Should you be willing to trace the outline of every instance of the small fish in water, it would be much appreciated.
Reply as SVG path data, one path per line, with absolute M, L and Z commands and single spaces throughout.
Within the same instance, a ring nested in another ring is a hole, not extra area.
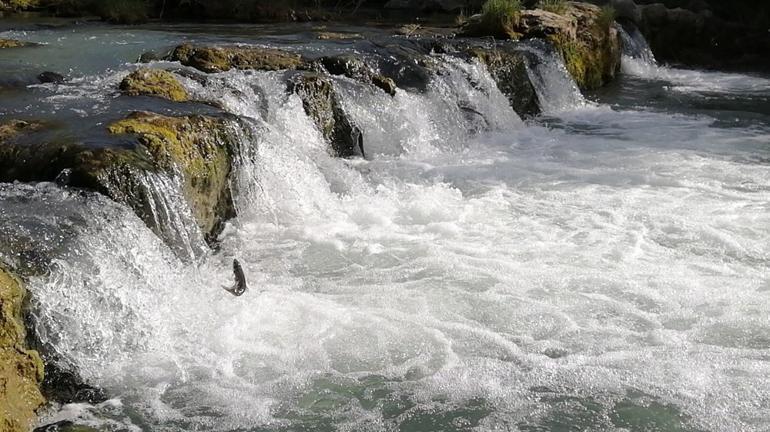
M 241 266 L 238 260 L 234 258 L 233 263 L 233 270 L 235 281 L 234 285 L 231 287 L 222 287 L 227 291 L 236 296 L 241 296 L 247 289 L 247 283 L 245 275 Z

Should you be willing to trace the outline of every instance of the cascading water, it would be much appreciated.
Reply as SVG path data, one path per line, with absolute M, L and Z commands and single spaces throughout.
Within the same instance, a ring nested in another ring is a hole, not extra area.
M 633 27 L 630 31 L 619 26 L 619 31 L 623 44 L 622 69 L 623 73 L 645 79 L 669 82 L 672 90 L 682 93 L 712 94 L 717 93 L 742 93 L 745 97 L 759 94 L 765 96 L 770 93 L 770 80 L 762 77 L 756 77 L 739 74 L 690 70 L 676 68 L 658 64 L 647 42 L 639 30 Z
M 110 430 L 209 431 L 333 430 L 412 431 L 523 430 L 693 431 L 764 430 L 770 423 L 762 408 L 770 404 L 770 323 L 766 312 L 770 304 L 770 179 L 767 123 L 744 129 L 720 126 L 709 116 L 627 109 L 576 110 L 558 130 L 519 120 L 482 65 L 436 54 L 440 66 L 423 93 L 400 90 L 393 96 L 345 77 L 332 78 L 343 107 L 364 134 L 368 160 L 334 158 L 297 96 L 286 94 L 286 73 L 232 71 L 208 76 L 206 84 L 184 80 L 194 98 L 215 101 L 240 119 L 231 126 L 240 144 L 233 187 L 238 217 L 224 227 L 218 251 L 193 262 L 178 258 L 133 212 L 100 196 L 62 189 L 50 184 L 0 186 L 0 236 L 15 239 L 40 238 L 54 260 L 47 273 L 30 278 L 38 336 L 69 366 L 113 398 L 99 405 L 75 404 L 53 410 L 43 421 L 72 420 Z M 547 115 L 555 117 L 586 104 L 558 58 L 542 46 L 524 45 L 533 58 L 528 70 Z M 239 299 L 225 293 L 233 257 L 242 262 L 251 289 Z

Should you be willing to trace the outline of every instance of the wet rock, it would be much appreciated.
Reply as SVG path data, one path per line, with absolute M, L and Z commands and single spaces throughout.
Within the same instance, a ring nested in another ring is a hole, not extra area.
M 201 230 L 209 241 L 213 241 L 225 221 L 234 216 L 234 210 L 230 186 L 230 177 L 233 157 L 237 145 L 228 133 L 226 123 L 223 119 L 203 116 L 169 117 L 145 112 L 136 112 L 126 119 L 112 124 L 107 128 L 111 134 L 133 134 L 141 146 L 149 155 L 154 167 L 170 173 L 180 172 L 183 182 L 183 193 Z M 115 190 L 112 195 L 118 195 L 119 191 Z
M 91 427 L 90 426 L 78 425 L 70 421 L 62 421 L 43 426 L 37 428 L 32 432 L 99 432 L 99 430 Z
M 166 173 L 173 176 L 180 176 L 183 194 L 199 227 L 209 242 L 213 242 L 225 222 L 234 215 L 229 179 L 236 143 L 229 135 L 228 122 L 225 118 L 202 116 L 169 117 L 140 111 L 108 126 L 110 134 L 122 136 L 123 142 L 116 141 L 112 147 L 88 148 L 77 142 L 61 142 L 46 140 L 21 143 L 15 137 L 34 126 L 31 122 L 9 121 L 6 127 L 12 131 L 0 146 L 0 182 L 29 182 L 54 181 L 65 170 L 70 170 L 67 183 L 70 187 L 94 190 L 130 207 L 160 237 L 173 246 L 173 241 L 155 219 L 154 200 L 143 182 L 147 173 Z
M 138 63 L 149 63 L 157 61 L 161 61 L 164 57 L 153 51 L 149 51 L 140 55 L 140 56 L 137 60 Z
M 501 92 L 507 97 L 513 109 L 522 117 L 531 117 L 541 112 L 537 95 L 529 77 L 527 70 L 525 54 L 514 50 L 512 45 L 500 45 L 490 48 L 475 47 L 467 49 L 466 54 L 484 64 L 492 76 Z
M 303 65 L 303 60 L 300 55 L 277 49 L 267 48 L 238 46 L 222 47 L 195 46 L 188 44 L 177 46 L 166 59 L 170 61 L 178 61 L 183 65 L 192 67 L 208 73 L 222 72 L 233 69 L 250 70 L 293 70 L 299 68 Z
M 4 121 L 0 121 L 0 144 L 10 140 L 22 134 L 33 132 L 41 129 L 44 127 L 44 123 L 39 121 L 30 121 L 10 119 Z
M 40 83 L 50 83 L 59 84 L 65 82 L 65 77 L 62 75 L 55 72 L 46 71 L 38 75 L 37 78 Z
M 189 96 L 186 90 L 181 84 L 173 73 L 164 70 L 158 69 L 141 68 L 128 75 L 120 84 L 120 90 L 125 94 L 131 96 L 138 96 L 143 95 L 160 97 L 166 99 L 177 102 L 189 101 Z
M 370 67 L 360 57 L 350 54 L 344 54 L 339 56 L 323 57 L 316 61 L 329 73 L 333 75 L 342 75 L 365 83 L 369 83 L 381 89 L 392 96 L 395 95 L 397 88 L 396 84 L 392 79 L 377 73 Z
M 11 39 L 4 39 L 0 38 L 0 49 L 7 48 L 18 48 L 23 47 L 34 46 L 37 44 Z
M 338 157 L 365 157 L 362 133 L 359 128 L 352 124 L 341 105 L 334 90 L 330 78 L 316 73 L 306 72 L 293 77 L 290 81 L 288 87 L 289 91 L 299 96 L 306 112 L 313 120 L 322 133 L 324 137 L 330 144 L 333 154 Z
M 388 43 L 380 48 L 380 54 L 384 60 L 379 62 L 379 69 L 382 76 L 392 79 L 397 87 L 416 92 L 426 92 L 433 76 L 439 68 L 439 62 L 433 57 L 429 55 L 431 49 L 420 41 L 403 40 L 396 43 Z
M 42 388 L 46 398 L 63 404 L 76 403 L 80 403 L 97 404 L 106 401 L 108 398 L 105 392 L 101 389 L 86 384 L 82 378 L 75 373 L 61 369 L 51 362 L 46 368 L 46 375 L 42 383 Z
M 581 89 L 594 89 L 602 86 L 613 80 L 620 68 L 621 44 L 618 32 L 614 25 L 614 14 L 608 9 L 585 3 L 569 2 L 566 11 L 559 15 L 544 11 L 523 12 L 518 29 L 524 39 L 535 38 L 544 38 L 551 42 L 561 53 L 568 70 Z
M 25 342 L 26 332 L 22 318 L 22 307 L 26 294 L 21 282 L 6 269 L 0 265 L 0 430 L 10 432 L 27 432 L 36 422 L 36 410 L 46 402 L 39 388 L 44 372 L 43 363 L 36 351 L 28 350 Z

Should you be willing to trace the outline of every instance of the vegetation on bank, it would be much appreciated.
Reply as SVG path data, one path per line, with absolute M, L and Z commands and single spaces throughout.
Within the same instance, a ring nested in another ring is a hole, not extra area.
M 565 13 L 568 8 L 568 4 L 566 0 L 540 0 L 537 4 L 537 8 L 561 15 Z

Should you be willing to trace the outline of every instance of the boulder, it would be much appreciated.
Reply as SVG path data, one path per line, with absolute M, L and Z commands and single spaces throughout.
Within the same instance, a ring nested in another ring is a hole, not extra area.
M 339 56 L 322 57 L 315 62 L 331 75 L 340 75 L 366 83 L 370 83 L 376 87 L 381 89 L 392 96 L 395 95 L 397 87 L 395 82 L 391 79 L 375 72 L 372 68 L 367 65 L 361 57 L 351 54 L 337 55 Z
M 21 281 L 0 265 L 0 430 L 7 432 L 28 432 L 36 422 L 36 410 L 46 402 L 39 388 L 44 372 L 42 360 L 36 351 L 28 350 L 25 342 L 26 334 L 22 317 L 22 307 L 26 294 Z
M 226 122 L 220 118 L 201 116 L 169 117 L 146 112 L 136 112 L 125 119 L 112 124 L 107 128 L 111 134 L 130 134 L 135 136 L 141 149 L 147 152 L 154 168 L 170 173 L 178 173 L 182 176 L 183 193 L 201 230 L 209 241 L 213 241 L 221 229 L 224 222 L 235 215 L 230 186 L 232 159 L 236 151 L 236 144 L 228 133 Z M 130 200 L 132 196 L 120 197 L 124 192 L 121 184 L 117 184 L 110 195 L 120 201 Z M 142 208 L 146 208 L 146 204 L 141 202 Z
M 334 90 L 331 80 L 327 77 L 313 72 L 304 72 L 292 78 L 289 82 L 289 91 L 299 96 L 303 103 L 303 107 L 308 115 L 314 122 L 330 145 L 333 155 L 339 157 L 365 157 L 362 132 L 350 120 L 341 105 Z
M 181 84 L 173 73 L 160 69 L 140 68 L 127 76 L 120 84 L 120 90 L 125 94 L 131 96 L 138 96 L 143 95 L 159 97 L 177 102 L 189 101 L 189 96 L 186 90 Z
M 513 50 L 511 46 L 498 46 L 489 48 L 483 47 L 475 47 L 467 49 L 466 54 L 484 64 L 495 81 L 499 89 L 508 99 L 512 108 L 522 117 L 529 117 L 539 114 L 541 110 L 536 92 L 530 80 L 527 69 L 525 56 L 520 52 Z
M 524 12 L 517 28 L 524 39 L 533 38 L 544 38 L 553 44 L 561 53 L 567 68 L 581 89 L 594 89 L 602 86 L 614 79 L 620 68 L 621 50 L 621 43 L 618 32 L 614 25 L 614 15 L 611 10 L 586 3 L 569 2 L 567 10 L 563 14 L 559 15 L 537 10 L 530 14 Z
M 46 71 L 38 75 L 37 78 L 40 83 L 50 83 L 59 84 L 65 82 L 65 77 L 62 75 L 55 72 Z
M 300 68 L 303 64 L 303 60 L 300 55 L 277 49 L 246 46 L 213 47 L 185 44 L 176 47 L 166 59 L 170 61 L 178 61 L 183 65 L 193 67 L 204 72 L 211 73 L 227 71 L 232 69 L 251 70 L 291 70 Z

